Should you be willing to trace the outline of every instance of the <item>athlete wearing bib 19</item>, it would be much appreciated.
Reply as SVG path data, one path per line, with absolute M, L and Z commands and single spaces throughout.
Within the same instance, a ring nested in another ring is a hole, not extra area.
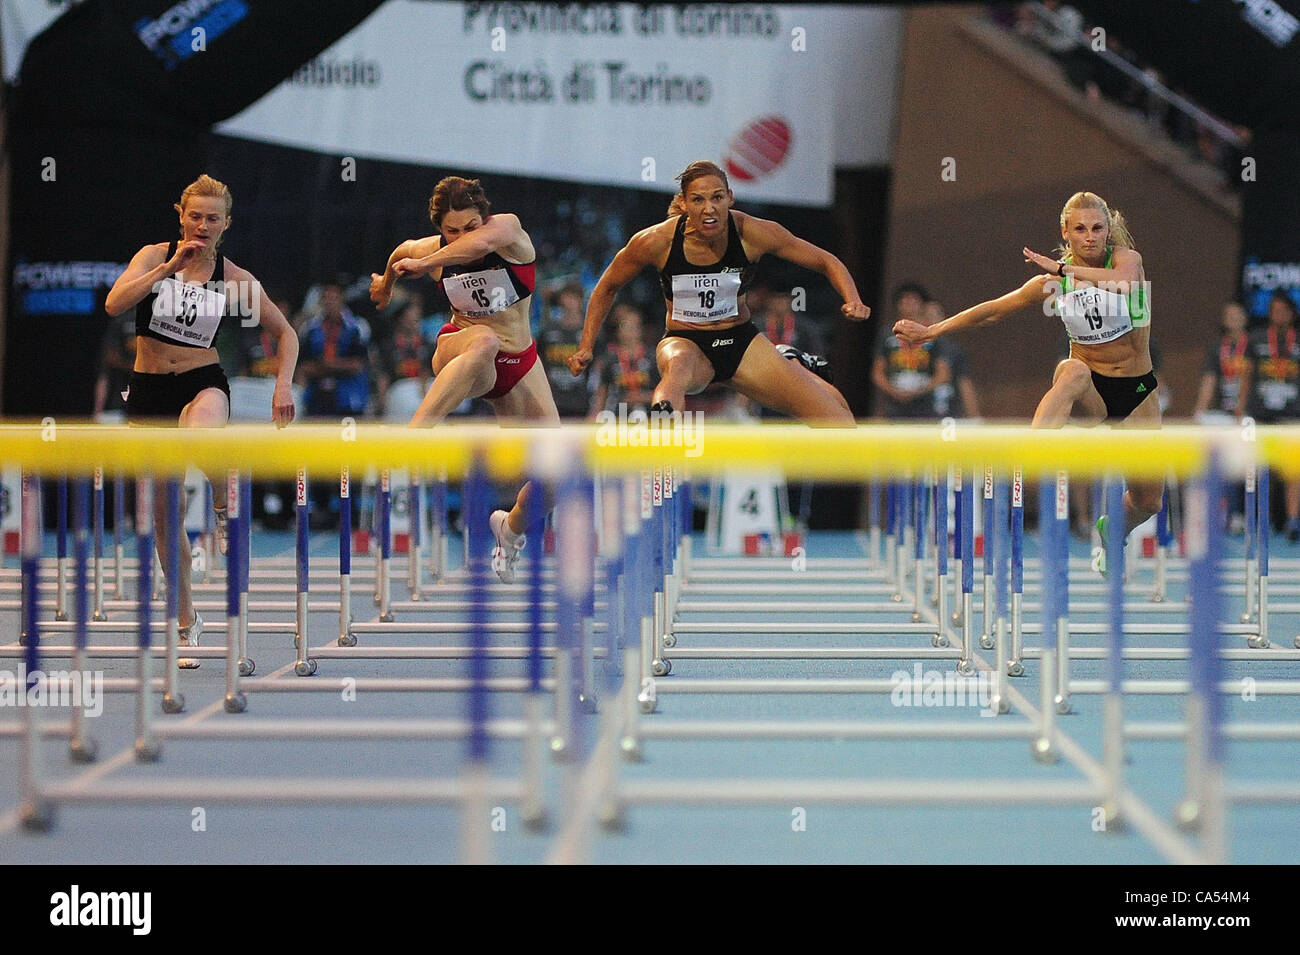
M 1079 192 L 1067 201 L 1059 217 L 1062 240 L 1059 261 L 1023 248 L 1023 259 L 1050 274 L 1032 277 L 1019 288 L 993 300 L 983 302 L 932 325 L 900 320 L 894 327 L 894 334 L 908 342 L 924 342 L 948 333 L 997 322 L 1017 310 L 1048 302 L 1065 326 L 1071 340 L 1070 357 L 1057 364 L 1052 385 L 1035 410 L 1033 428 L 1061 428 L 1069 419 L 1092 426 L 1106 420 L 1117 427 L 1155 429 L 1162 423 L 1150 352 L 1150 310 L 1145 271 L 1122 216 L 1095 193 Z M 1161 507 L 1163 485 L 1131 483 L 1125 497 L 1125 535 Z
M 430 200 L 429 213 L 438 235 L 405 241 L 392 252 L 383 275 L 372 273 L 371 298 L 381 309 L 389 303 L 396 278 L 428 275 L 440 283 L 452 306 L 451 321 L 441 329 L 432 361 L 434 381 L 412 419 L 410 427 L 434 426 L 467 398 L 482 397 L 489 401 L 499 419 L 527 419 L 556 427 L 561 422 L 544 369 L 537 361 L 536 346 L 531 337 L 529 311 L 535 283 L 535 251 L 517 216 L 507 213 L 490 214 L 490 205 L 479 181 L 449 176 L 438 183 Z M 502 581 L 512 583 L 519 554 L 524 545 L 525 515 L 531 486 L 523 486 L 511 511 L 494 511 L 490 522 L 497 544 L 492 564 Z
M 744 296 L 757 260 L 767 252 L 825 275 L 843 299 L 842 314 L 852 320 L 865 320 L 869 315 L 845 266 L 833 255 L 797 237 L 777 223 L 735 211 L 725 172 L 713 163 L 698 160 L 677 177 L 682 187 L 670 206 L 668 220 L 637 233 L 607 267 L 590 298 L 581 343 L 569 362 L 570 372 L 579 376 L 591 361 L 599 332 L 618 291 L 646 267 L 656 267 L 667 304 L 666 331 L 656 350 L 661 379 L 653 394 L 656 411 L 681 410 L 686 395 L 699 393 L 713 381 L 724 382 L 761 405 L 821 425 L 852 426 L 854 418 L 840 391 L 804 366 L 815 364 L 814 357 L 792 352 L 800 361 L 790 361 L 750 322 Z
M 143 246 L 107 295 L 105 310 L 114 317 L 134 307 L 137 340 L 136 357 L 125 400 L 129 423 L 199 428 L 224 426 L 229 418 L 229 386 L 213 344 L 221 331 L 245 322 L 258 323 L 277 341 L 279 364 L 269 417 L 282 428 L 295 418 L 291 384 L 298 356 L 298 339 L 291 326 L 254 277 L 216 251 L 231 220 L 232 196 L 224 184 L 204 174 L 182 192 L 181 201 L 174 206 L 180 217 L 181 240 Z M 179 613 L 181 646 L 197 645 L 203 625 L 191 602 L 189 558 L 179 560 Z M 189 554 L 184 528 L 167 528 L 164 497 L 160 494 L 156 501 L 157 546 L 165 568 L 170 547 L 177 546 Z M 226 552 L 226 480 L 211 481 L 220 550 Z M 252 316 L 237 315 L 236 303 L 252 305 Z M 197 668 L 198 660 L 181 659 L 181 668 Z

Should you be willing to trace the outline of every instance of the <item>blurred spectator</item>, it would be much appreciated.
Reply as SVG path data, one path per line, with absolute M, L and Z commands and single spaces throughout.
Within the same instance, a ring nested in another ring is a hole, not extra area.
M 328 417 L 357 416 L 365 413 L 370 396 L 369 365 L 369 327 L 343 304 L 343 284 L 338 282 L 326 282 L 322 288 L 320 298 L 320 313 L 305 324 L 300 334 L 301 344 L 296 376 L 305 386 L 305 413 L 312 417 Z
M 1217 341 L 1207 347 L 1200 386 L 1194 412 L 1195 419 L 1204 424 L 1228 424 L 1239 418 L 1242 376 L 1248 361 L 1249 336 L 1247 332 L 1248 316 L 1245 309 L 1236 301 L 1224 304 L 1221 316 L 1221 330 Z M 1229 504 L 1228 531 L 1238 535 L 1244 531 L 1244 485 L 1238 482 L 1231 485 L 1227 496 Z
M 432 375 L 432 359 L 433 349 L 424 337 L 421 324 L 423 307 L 420 301 L 413 299 L 400 312 L 390 339 L 378 348 L 379 358 L 375 381 L 378 391 L 380 405 L 390 420 L 410 420 L 426 392 Z
M 889 331 L 896 320 L 906 319 L 926 324 L 930 322 L 925 307 L 927 296 L 923 287 L 909 282 L 899 286 L 893 294 L 893 320 L 884 323 L 878 353 L 873 362 L 872 380 L 877 392 L 877 414 L 889 419 L 932 419 L 937 417 L 935 409 L 935 390 L 952 381 L 951 369 L 943 347 L 937 340 L 914 345 L 905 343 Z
M 946 357 L 952 377 L 951 382 L 938 385 L 934 392 L 935 414 L 941 417 L 976 418 L 980 416 L 978 396 L 969 372 L 967 356 L 963 350 L 946 338 L 942 343 L 942 353 Z M 936 300 L 930 300 L 924 306 L 927 326 L 946 319 L 946 312 L 942 304 Z
M 589 382 L 590 368 L 578 377 L 573 376 L 567 366 L 568 359 L 577 349 L 581 336 L 585 318 L 583 288 L 578 283 L 568 283 L 554 294 L 548 317 L 537 337 L 537 350 L 546 370 L 558 411 L 562 418 L 586 418 L 591 399 Z
M 1046 11 L 1045 16 L 1035 12 L 1031 6 L 1023 7 L 1016 30 L 1048 51 L 1057 59 L 1070 83 L 1080 90 L 1092 95 L 1096 94 L 1095 59 L 1084 43 L 1084 16 L 1078 10 L 1057 0 L 1045 0 L 1042 6 Z
M 1223 308 L 1221 318 L 1221 332 L 1217 341 L 1206 348 L 1203 374 L 1194 413 L 1195 418 L 1204 421 L 1208 417 L 1211 423 L 1217 418 L 1221 424 L 1225 416 L 1239 417 L 1242 376 L 1249 360 L 1248 353 L 1249 338 L 1246 329 L 1249 320 L 1245 310 L 1238 302 L 1228 302 Z
M 1300 345 L 1297 341 L 1297 306 L 1283 290 L 1277 290 L 1269 302 L 1268 326 L 1249 335 L 1247 363 L 1242 374 L 1238 413 L 1248 412 L 1259 423 L 1286 423 L 1300 419 Z M 1285 497 L 1286 535 L 1292 543 L 1300 541 L 1300 478 L 1286 481 Z
M 658 375 L 655 354 L 645 341 L 642 314 L 636 307 L 619 303 L 612 312 L 615 337 L 606 350 L 594 363 L 594 393 L 591 407 L 593 414 L 606 410 L 618 413 L 619 403 L 625 403 L 627 414 L 638 409 L 648 412 Z
M 122 394 L 127 390 L 135 358 L 136 343 L 135 326 L 135 313 L 133 309 L 111 320 L 103 339 L 100 356 L 100 371 L 95 384 L 93 413 L 96 420 L 104 422 L 125 422 L 125 399 Z

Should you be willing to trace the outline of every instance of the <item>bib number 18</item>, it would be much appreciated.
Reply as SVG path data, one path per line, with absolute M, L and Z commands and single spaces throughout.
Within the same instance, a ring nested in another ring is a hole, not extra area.
M 713 308 L 715 301 L 715 290 L 702 291 L 697 293 L 700 299 L 700 306 L 703 308 Z

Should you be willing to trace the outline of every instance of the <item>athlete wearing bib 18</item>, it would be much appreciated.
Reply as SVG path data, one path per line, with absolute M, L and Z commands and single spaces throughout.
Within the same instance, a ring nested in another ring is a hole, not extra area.
M 217 252 L 231 219 L 232 197 L 226 185 L 204 174 L 183 190 L 180 202 L 174 206 L 180 217 L 181 240 L 143 246 L 107 295 L 105 310 L 114 317 L 134 307 L 137 340 L 136 357 L 125 401 L 129 423 L 199 428 L 224 426 L 229 418 L 229 386 L 214 345 L 218 335 L 231 327 L 237 332 L 242 322 L 259 324 L 277 341 L 279 362 L 269 419 L 282 428 L 295 418 L 291 384 L 298 356 L 298 339 L 291 326 L 253 276 Z M 181 646 L 197 645 L 203 624 L 191 603 L 189 559 L 179 560 L 179 620 L 191 622 L 180 627 Z M 189 548 L 183 528 L 167 528 L 163 495 L 157 495 L 157 546 L 165 568 L 170 547 Z M 219 547 L 226 553 L 226 481 L 211 481 Z M 197 668 L 198 660 L 181 659 L 182 668 Z M 240 315 L 238 306 L 249 305 L 252 315 Z
M 907 320 L 896 323 L 893 333 L 907 342 L 925 342 L 945 334 L 996 322 L 1020 309 L 1050 302 L 1053 313 L 1061 319 L 1071 340 L 1070 357 L 1057 364 L 1052 385 L 1038 405 L 1031 425 L 1036 428 L 1060 428 L 1069 420 L 1092 426 L 1106 420 L 1117 427 L 1154 429 L 1161 426 L 1158 390 L 1150 355 L 1150 305 L 1142 259 L 1135 249 L 1122 215 L 1094 193 L 1078 192 L 1067 201 L 1059 217 L 1062 240 L 1058 261 L 1024 248 L 1023 259 L 1050 274 L 1032 277 L 1019 288 L 928 326 Z M 1131 483 L 1125 497 L 1125 534 L 1161 507 L 1163 485 Z
M 405 241 L 392 252 L 383 274 L 372 273 L 371 298 L 381 309 L 389 303 L 396 278 L 429 276 L 440 283 L 452 306 L 451 321 L 441 329 L 432 362 L 434 381 L 412 419 L 410 427 L 434 426 L 467 398 L 482 397 L 489 401 L 499 419 L 528 419 L 548 425 L 560 425 L 559 415 L 530 331 L 529 312 L 535 281 L 535 251 L 517 216 L 507 213 L 490 213 L 491 206 L 479 181 L 449 176 L 438 183 L 430 200 L 429 215 L 439 234 Z M 511 511 L 495 510 L 490 521 L 497 545 L 492 564 L 502 581 L 512 583 L 519 554 L 524 546 L 525 516 L 531 489 L 527 483 L 519 492 Z
M 592 360 L 597 337 L 618 291 L 646 267 L 657 268 L 666 302 L 666 331 L 656 350 L 661 379 L 653 394 L 656 411 L 681 410 L 687 394 L 696 394 L 715 381 L 725 383 L 765 407 L 821 425 L 852 426 L 854 418 L 844 398 L 831 384 L 808 369 L 817 366 L 816 356 L 780 352 L 750 321 L 745 296 L 757 260 L 767 252 L 825 275 L 845 302 L 840 312 L 851 320 L 866 320 L 871 310 L 861 302 L 854 281 L 839 258 L 795 236 L 779 224 L 735 211 L 725 172 L 713 163 L 698 160 L 677 177 L 682 188 L 669 207 L 669 219 L 635 234 L 606 269 L 590 297 L 581 343 L 569 361 L 570 372 L 579 376 Z

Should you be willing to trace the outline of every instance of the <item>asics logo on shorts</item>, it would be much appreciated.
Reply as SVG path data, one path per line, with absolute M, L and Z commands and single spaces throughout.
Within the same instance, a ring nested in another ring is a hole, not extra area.
M 509 357 L 507 358 L 497 358 L 497 364 L 517 364 L 521 361 L 519 357 Z
M 713 342 L 711 347 L 718 347 L 733 344 L 735 340 L 734 338 L 725 340 L 719 339 L 715 339 Z

